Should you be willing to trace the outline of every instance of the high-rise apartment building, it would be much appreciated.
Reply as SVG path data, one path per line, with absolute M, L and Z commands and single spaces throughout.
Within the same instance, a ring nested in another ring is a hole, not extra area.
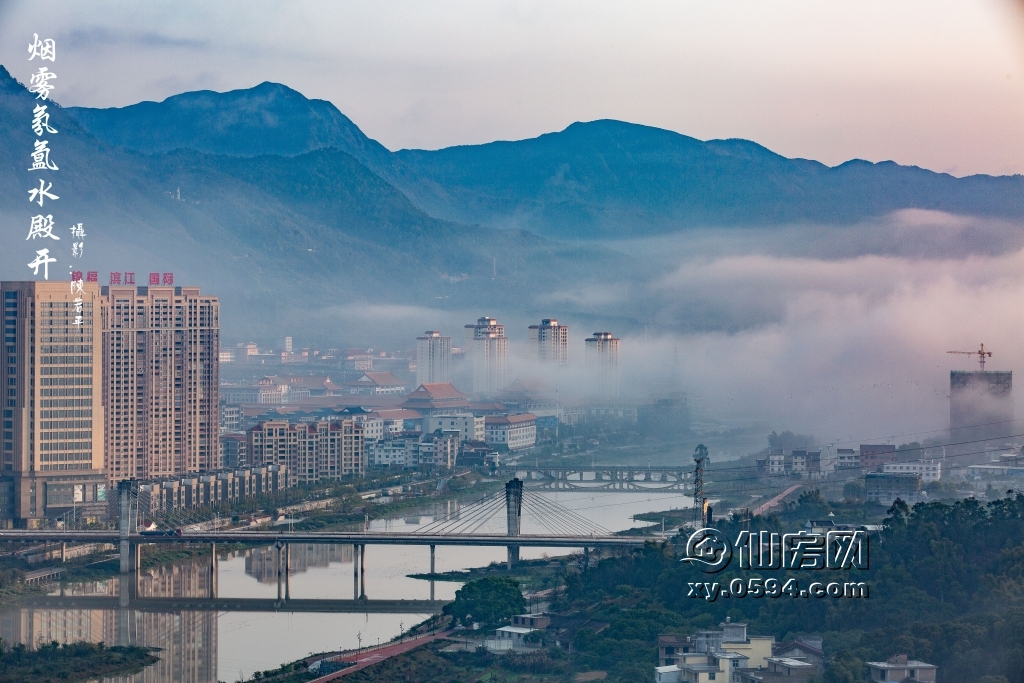
M 106 507 L 107 482 L 103 469 L 103 435 L 104 411 L 101 400 L 102 368 L 100 325 L 101 296 L 95 283 L 17 281 L 0 283 L 0 299 L 3 303 L 3 354 L 0 358 L 0 377 L 2 381 L 2 437 L 0 449 L 0 526 L 31 527 L 73 511 L 85 516 L 100 515 Z
M 298 483 L 310 483 L 328 479 L 339 479 L 345 476 L 364 476 L 367 463 L 363 425 L 351 419 L 294 424 L 284 420 L 272 420 L 259 423 L 247 432 L 247 452 L 250 464 L 254 466 L 271 465 L 287 465 Z
M 618 363 L 619 339 L 615 338 L 608 332 L 595 332 L 592 337 L 585 340 L 587 366 L 596 374 L 597 391 L 601 396 L 617 396 L 619 392 L 619 380 Z
M 529 330 L 531 347 L 538 361 L 544 363 L 551 363 L 564 366 L 568 364 L 568 326 L 559 324 L 556 319 L 543 319 L 540 325 L 530 325 Z
M 450 383 L 452 350 L 451 338 L 442 336 L 439 331 L 426 331 L 424 336 L 417 337 L 416 380 L 418 385 L 437 383 Z
M 103 393 L 106 419 L 105 438 L 108 476 L 113 481 L 134 478 L 145 480 L 219 469 L 219 302 L 216 296 L 203 295 L 193 286 L 102 286 L 102 350 L 105 370 Z
M 508 340 L 504 334 L 504 326 L 497 323 L 496 319 L 488 317 L 480 317 L 475 325 L 466 325 L 466 344 L 472 359 L 473 367 L 473 392 L 479 394 L 494 393 L 506 385 L 506 369 L 508 346 Z
M 953 443 L 971 442 L 1005 438 L 1015 433 L 1015 411 L 1012 393 L 1012 372 L 1008 371 L 950 371 L 950 436 Z

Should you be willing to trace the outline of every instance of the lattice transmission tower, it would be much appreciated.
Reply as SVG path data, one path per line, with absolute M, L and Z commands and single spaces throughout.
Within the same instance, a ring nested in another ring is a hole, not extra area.
M 708 458 L 708 449 L 703 444 L 699 444 L 695 449 L 693 457 L 695 461 L 693 501 L 693 512 L 692 521 L 694 529 L 699 529 L 704 526 L 706 502 L 703 489 L 703 474 L 705 462 Z

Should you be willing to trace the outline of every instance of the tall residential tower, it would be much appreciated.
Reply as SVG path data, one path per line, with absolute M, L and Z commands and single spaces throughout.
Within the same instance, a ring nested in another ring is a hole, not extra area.
M 144 480 L 219 469 L 219 302 L 216 296 L 202 295 L 197 287 L 153 286 L 104 286 L 101 291 L 103 299 L 102 348 L 106 370 L 103 387 L 106 416 L 106 451 L 108 475 L 112 481 L 133 478 Z
M 540 325 L 530 325 L 529 331 L 531 346 L 539 362 L 546 363 L 551 363 L 564 366 L 568 364 L 568 326 L 559 324 L 557 319 L 543 319 Z
M 617 396 L 619 391 L 618 355 L 619 347 L 619 339 L 615 338 L 608 332 L 594 332 L 593 337 L 585 339 L 587 365 L 596 374 L 597 392 L 603 396 Z
M 450 382 L 452 351 L 451 337 L 443 337 L 439 331 L 426 331 L 425 336 L 417 337 L 416 377 L 417 385 Z
M 479 394 L 493 393 L 505 386 L 508 340 L 504 334 L 504 326 L 497 323 L 496 318 L 480 317 L 475 325 L 465 325 L 467 349 L 471 356 L 473 367 L 473 392 Z
M 107 481 L 103 469 L 103 434 L 104 410 L 101 403 L 102 369 L 100 322 L 101 296 L 95 282 L 0 282 L 0 296 L 4 309 L 4 335 L 0 368 L 3 390 L 3 426 L 0 444 L 0 526 L 37 527 L 47 518 L 51 519 L 73 512 L 86 517 L 101 514 L 106 507 Z

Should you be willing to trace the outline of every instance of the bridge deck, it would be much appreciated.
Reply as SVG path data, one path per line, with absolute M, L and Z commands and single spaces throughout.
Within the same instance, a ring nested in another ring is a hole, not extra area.
M 148 612 L 211 611 L 255 612 L 387 613 L 436 614 L 449 602 L 440 600 L 375 600 L 305 599 L 218 598 L 182 597 L 140 597 L 131 599 L 128 604 L 129 609 Z M 113 610 L 121 608 L 118 596 L 41 596 L 19 601 L 19 606 L 43 609 Z
M 632 536 L 567 536 L 533 535 L 508 536 L 495 534 L 447 534 L 324 532 L 227 531 L 186 533 L 182 536 L 155 536 L 132 534 L 127 539 L 132 543 L 219 543 L 263 545 L 279 542 L 300 544 L 459 546 L 530 547 L 572 548 L 577 547 L 627 548 L 643 546 L 651 538 Z M 0 542 L 96 542 L 117 543 L 121 540 L 117 531 L 66 531 L 0 530 Z

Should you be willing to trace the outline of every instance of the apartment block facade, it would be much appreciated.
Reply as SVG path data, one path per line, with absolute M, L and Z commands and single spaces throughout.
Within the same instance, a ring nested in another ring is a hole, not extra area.
M 2 381 L 2 436 L 0 448 L 0 526 L 35 527 L 69 512 L 84 512 L 85 516 L 102 514 L 106 507 L 107 481 L 104 473 L 102 381 L 103 375 L 100 326 L 101 295 L 96 283 L 15 281 L 0 283 L 0 299 L 3 303 L 3 354 L 0 358 L 0 377 Z
M 251 466 L 275 465 L 286 465 L 297 483 L 310 483 L 328 479 L 335 480 L 347 476 L 364 476 L 367 463 L 363 426 L 353 419 L 294 424 L 282 419 L 262 422 L 247 431 L 247 454 Z
M 459 430 L 461 442 L 472 441 L 484 441 L 486 436 L 485 431 L 485 416 L 477 416 L 472 413 L 459 413 L 451 415 L 443 415 L 427 416 L 422 419 L 422 432 L 431 433 L 439 429 L 444 431 Z
M 595 332 L 592 337 L 585 339 L 585 352 L 587 365 L 594 377 L 597 394 L 603 396 L 617 396 L 619 392 L 619 371 L 618 367 L 619 339 L 615 338 L 608 332 Z
M 538 361 L 542 363 L 550 363 L 564 366 L 568 364 L 568 350 L 569 346 L 568 337 L 568 326 L 560 324 L 557 319 L 543 319 L 540 325 L 530 325 L 529 330 L 530 343 Z
M 112 482 L 130 478 L 149 480 L 219 469 L 219 298 L 202 294 L 196 287 L 146 286 L 102 286 L 102 349 L 105 371 L 102 385 L 106 418 L 105 435 L 108 476 Z
M 439 331 L 426 331 L 423 336 L 417 337 L 416 378 L 417 385 L 436 383 L 447 383 L 451 381 L 452 341 L 450 337 L 442 336 Z
M 494 394 L 506 385 L 506 371 L 508 347 L 508 341 L 504 333 L 504 326 L 498 323 L 496 319 L 482 316 L 475 325 L 466 325 L 466 345 L 471 357 L 473 370 L 473 393 L 478 394 Z
M 486 443 L 494 448 L 512 451 L 533 447 L 536 443 L 536 416 L 531 414 L 485 416 Z

